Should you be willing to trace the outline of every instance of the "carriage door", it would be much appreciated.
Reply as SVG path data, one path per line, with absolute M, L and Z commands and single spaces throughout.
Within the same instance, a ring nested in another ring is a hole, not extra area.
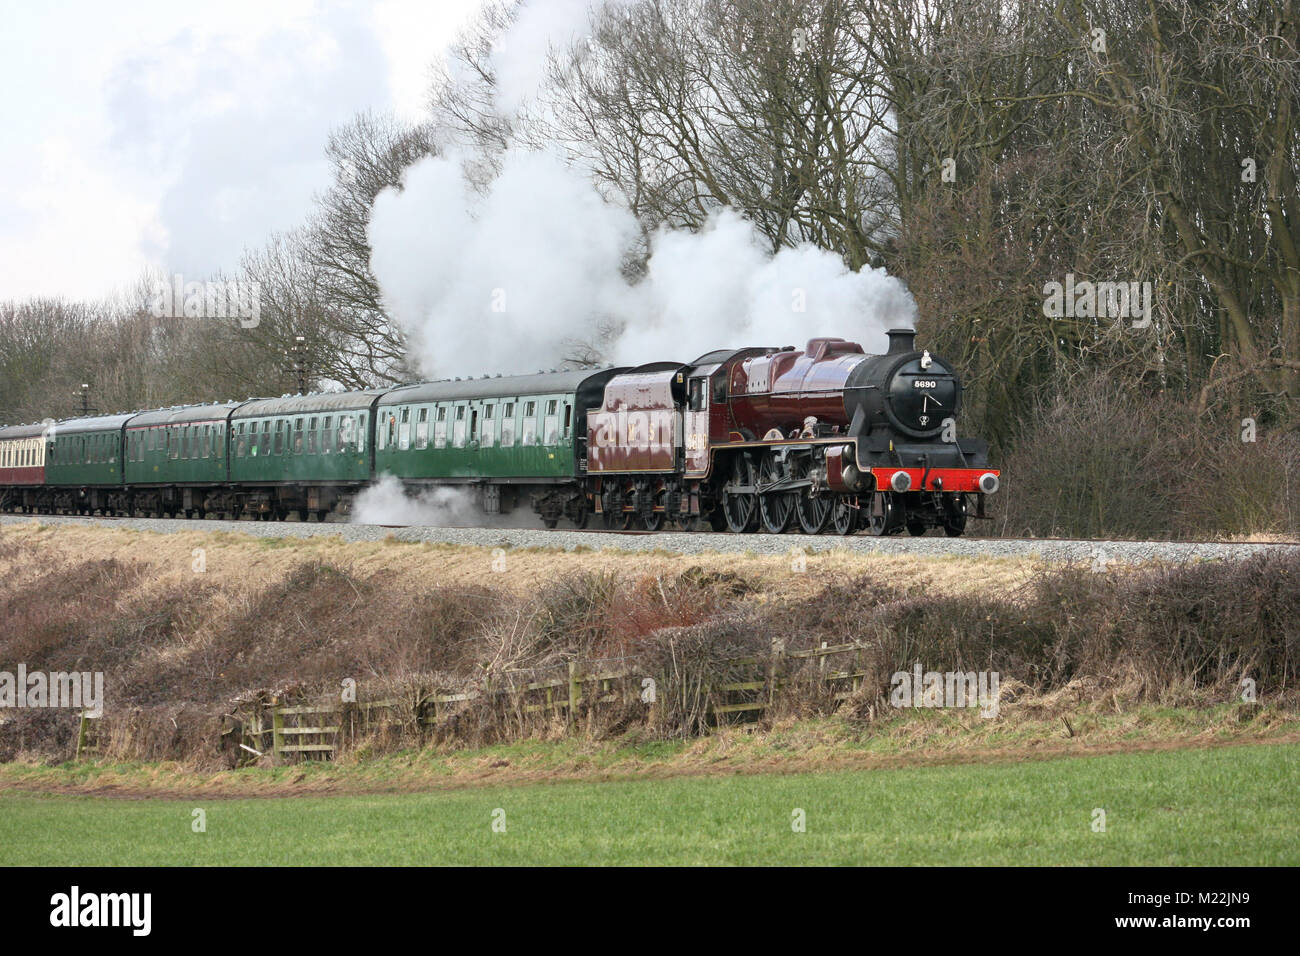
M 687 408 L 685 414 L 684 441 L 686 469 L 687 473 L 700 474 L 708 469 L 709 397 L 709 382 L 707 376 L 697 376 L 689 379 Z

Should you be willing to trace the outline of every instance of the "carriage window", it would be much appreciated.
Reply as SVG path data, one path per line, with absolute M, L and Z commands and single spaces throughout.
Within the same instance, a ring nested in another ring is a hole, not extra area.
M 242 458 L 245 456 L 246 448 L 246 441 L 244 435 L 244 423 L 239 423 L 236 427 L 235 431 L 236 445 L 236 458 Z
M 512 447 L 514 444 L 514 434 L 515 430 L 514 413 L 515 405 L 511 402 L 506 402 L 503 407 L 501 421 L 501 441 L 500 443 L 502 447 Z
M 521 426 L 521 445 L 526 446 L 533 446 L 536 442 L 536 402 L 530 401 L 524 404 Z
M 269 420 L 262 421 L 262 427 L 256 454 L 264 456 L 270 453 L 270 430 L 271 424 Z
M 478 429 L 479 413 L 477 409 L 473 409 L 470 414 L 469 439 L 471 443 L 478 441 Z
M 559 421 L 557 413 L 557 403 L 554 399 L 546 403 L 546 414 L 543 426 L 543 445 L 556 445 L 559 440 Z
M 403 408 L 401 411 L 400 425 L 398 433 L 398 444 L 399 450 L 407 450 L 410 446 L 410 437 L 409 408 Z
M 564 409 L 564 417 L 563 421 L 564 435 L 567 439 L 570 436 L 572 427 L 572 406 L 565 402 Z
M 356 441 L 356 449 L 358 453 L 364 452 L 365 448 L 366 428 L 367 416 L 363 413 L 357 418 Z
M 495 406 L 491 404 L 486 404 L 483 409 L 483 423 L 480 438 L 481 445 L 484 447 L 492 447 L 495 441 L 495 420 L 494 418 Z
M 274 454 L 278 455 L 282 453 L 284 449 L 283 421 L 277 420 L 275 424 L 273 451 Z
M 436 448 L 445 448 L 447 440 L 447 433 L 446 416 L 447 410 L 446 406 L 441 406 L 437 408 L 434 428 L 434 444 Z
M 173 460 L 179 459 L 181 449 L 181 442 L 180 429 L 175 426 L 168 429 L 168 436 L 169 444 L 168 457 Z
M 332 448 L 333 442 L 333 420 L 332 416 L 325 416 L 322 423 L 321 446 L 321 454 L 329 454 Z
M 465 418 L 466 406 L 456 406 L 455 422 L 453 428 L 453 443 L 456 448 L 464 447 L 466 442 L 466 423 Z
M 313 417 L 309 419 L 306 441 L 306 449 L 308 454 L 316 454 L 317 438 L 318 418 Z
M 354 418 L 350 416 L 340 416 L 337 431 L 337 452 L 344 453 L 348 445 L 352 443 L 354 430 Z
M 292 440 L 292 449 L 294 454 L 301 454 L 303 451 L 304 438 L 303 437 L 303 418 L 298 418 L 294 420 Z
M 419 409 L 416 431 L 416 441 L 415 446 L 418 450 L 427 448 L 429 435 L 428 416 L 428 407 L 423 407 Z

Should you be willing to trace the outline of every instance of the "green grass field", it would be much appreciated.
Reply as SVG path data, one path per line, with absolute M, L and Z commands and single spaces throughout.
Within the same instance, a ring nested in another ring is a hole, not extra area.
M 0 793 L 0 865 L 404 864 L 1053 864 L 1300 864 L 1300 745 L 1262 745 L 1059 759 L 1049 761 L 814 774 L 694 777 L 623 782 L 541 784 L 391 795 L 219 800 L 138 800 Z M 194 809 L 206 812 L 206 833 L 192 832 Z M 1095 808 L 1105 809 L 1106 832 L 1093 832 Z M 805 812 L 806 833 L 791 828 L 796 808 Z M 494 811 L 504 811 L 504 832 L 493 831 Z

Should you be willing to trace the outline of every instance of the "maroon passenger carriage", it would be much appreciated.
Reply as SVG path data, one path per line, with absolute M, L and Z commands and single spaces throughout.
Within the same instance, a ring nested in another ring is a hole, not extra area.
M 890 348 L 884 355 L 867 355 L 860 345 L 837 338 L 812 339 L 805 349 L 750 348 L 712 352 L 689 364 L 657 362 L 615 375 L 606 385 L 602 405 L 588 414 L 586 474 L 592 509 L 608 527 L 659 529 L 669 519 L 685 530 L 695 530 L 706 520 L 715 530 L 784 532 L 797 525 L 804 533 L 851 533 L 861 527 L 876 535 L 941 527 L 950 537 L 963 533 L 969 515 L 984 517 L 985 497 L 998 489 L 999 472 L 988 467 L 986 442 L 956 436 L 961 385 L 949 362 L 914 347 L 913 330 L 890 330 Z
M 16 426 L 0 427 L 0 511 L 20 510 L 30 512 L 36 509 L 38 495 L 45 481 L 46 434 L 49 430 L 49 424 L 29 424 Z

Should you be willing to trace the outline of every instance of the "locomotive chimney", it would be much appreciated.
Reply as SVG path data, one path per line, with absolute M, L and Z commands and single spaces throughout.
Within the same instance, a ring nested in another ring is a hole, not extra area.
M 894 328 L 887 331 L 889 342 L 888 354 L 898 354 L 913 351 L 916 333 L 914 329 Z

